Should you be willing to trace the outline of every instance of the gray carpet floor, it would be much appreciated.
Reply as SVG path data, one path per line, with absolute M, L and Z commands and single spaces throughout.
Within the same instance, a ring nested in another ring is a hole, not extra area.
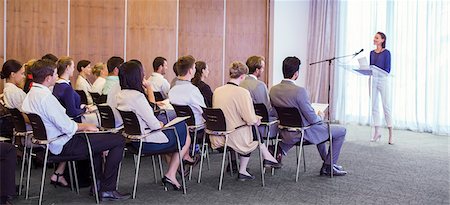
M 170 190 L 165 192 L 159 181 L 155 184 L 150 158 L 144 158 L 142 162 L 136 199 L 118 202 L 104 202 L 104 204 L 356 204 L 450 204 L 450 154 L 449 137 L 406 131 L 394 130 L 395 140 L 395 145 L 387 145 L 387 130 L 379 142 L 369 142 L 370 136 L 370 128 L 365 126 L 347 125 L 347 136 L 341 154 L 339 162 L 349 173 L 347 176 L 330 178 L 318 175 L 322 163 L 315 146 L 305 146 L 306 166 L 306 173 L 301 169 L 299 182 L 295 182 L 296 157 L 294 148 L 283 160 L 284 167 L 276 171 L 274 177 L 267 172 L 265 187 L 261 187 L 260 173 L 258 163 L 258 152 L 253 153 L 249 166 L 250 171 L 258 178 L 252 181 L 240 182 L 236 180 L 236 176 L 225 175 L 223 189 L 218 191 L 218 185 L 220 170 L 221 154 L 215 152 L 210 155 L 211 159 L 210 170 L 205 167 L 201 184 L 197 183 L 198 166 L 194 171 L 193 180 L 187 182 L 187 195 Z M 44 194 L 44 204 L 95 204 L 94 198 L 89 195 L 89 188 L 82 188 L 79 195 L 67 189 L 55 188 L 49 184 L 47 177 Z M 132 192 L 134 171 L 133 156 L 127 155 L 123 162 L 119 191 L 124 192 Z M 39 188 L 41 169 L 32 169 L 32 175 L 30 195 L 36 197 L 39 193 Z M 27 200 L 20 195 L 12 204 L 37 204 L 37 197 Z M 53 171 L 49 170 L 48 175 Z

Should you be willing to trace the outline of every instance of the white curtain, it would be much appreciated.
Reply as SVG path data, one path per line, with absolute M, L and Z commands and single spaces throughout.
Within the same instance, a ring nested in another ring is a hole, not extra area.
M 350 122 L 362 124 L 370 124 L 369 119 L 370 115 L 368 78 L 351 71 L 358 66 L 357 58 L 366 57 L 369 61 L 369 52 L 374 49 L 373 38 L 376 32 L 381 31 L 387 35 L 386 48 L 391 51 L 392 103 L 392 112 L 394 128 L 408 129 L 421 132 L 431 132 L 435 134 L 450 135 L 450 94 L 449 49 L 450 45 L 449 36 L 449 9 L 450 1 L 444 0 L 437 0 L 425 1 L 421 0 L 397 1 L 383 0 L 373 1 L 347 0 L 340 3 L 340 12 L 337 19 L 338 23 L 336 56 L 353 53 L 363 48 L 364 52 L 352 59 L 348 58 L 337 61 L 335 67 L 334 93 L 333 98 L 336 108 L 333 118 L 345 123 Z

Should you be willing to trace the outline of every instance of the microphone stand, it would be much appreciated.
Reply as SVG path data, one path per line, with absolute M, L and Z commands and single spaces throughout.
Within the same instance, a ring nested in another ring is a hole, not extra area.
M 334 57 L 327 59 L 311 63 L 308 65 L 313 65 L 325 62 L 328 62 L 328 92 L 327 96 L 328 110 L 327 109 L 328 119 L 327 125 L 328 129 L 328 135 L 330 143 L 329 153 L 331 153 L 330 156 L 330 163 L 331 161 L 330 168 L 330 173 L 331 171 L 330 177 L 333 178 L 333 171 L 334 167 L 333 156 L 332 144 L 331 127 L 330 129 L 331 118 L 330 111 L 331 107 L 330 103 L 331 83 L 331 65 L 334 60 L 351 56 L 355 56 L 359 54 L 361 51 L 354 54 L 347 55 L 336 57 Z

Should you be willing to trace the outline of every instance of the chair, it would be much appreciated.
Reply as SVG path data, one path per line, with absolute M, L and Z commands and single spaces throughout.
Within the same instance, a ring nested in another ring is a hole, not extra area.
M 300 132 L 301 134 L 300 140 L 297 144 L 296 142 L 297 150 L 297 160 L 296 177 L 295 181 L 298 182 L 298 179 L 301 159 L 303 151 L 303 146 L 313 144 L 308 141 L 304 139 L 305 131 L 305 130 L 309 129 L 312 125 L 306 126 L 304 126 L 302 120 L 301 115 L 298 109 L 294 107 L 275 107 L 280 122 L 279 127 L 280 130 L 286 130 L 292 132 Z M 304 164 L 306 170 L 306 166 L 304 162 Z M 305 162 L 304 158 L 304 154 L 303 159 Z M 332 159 L 332 155 L 331 153 L 331 157 Z
M 218 189 L 221 190 L 222 188 L 224 166 L 227 150 L 228 135 L 235 131 L 236 129 L 231 130 L 227 130 L 226 122 L 225 117 L 221 109 L 209 108 L 203 108 L 203 115 L 206 121 L 205 134 L 220 136 L 225 136 L 224 150 L 222 158 L 221 170 Z M 261 152 L 259 152 L 260 160 L 261 178 L 263 188 L 265 185 L 264 176 L 263 161 Z M 259 132 L 256 132 L 258 140 L 259 146 L 262 146 L 261 143 Z M 201 172 L 202 168 L 203 158 L 201 158 L 200 170 L 199 179 L 201 178 Z M 231 156 L 229 159 L 230 165 L 231 169 Z M 204 151 L 204 147 L 202 147 L 202 154 Z M 255 124 L 255 129 L 257 128 Z
M 161 92 L 154 92 L 155 101 L 157 102 L 165 100 Z
M 270 120 L 269 118 L 269 114 L 266 106 L 262 103 L 256 103 L 255 105 L 254 103 L 255 114 L 262 117 L 260 126 L 264 127 L 264 131 L 263 140 L 265 136 L 266 138 L 266 146 L 269 147 L 269 143 L 271 134 L 271 132 L 270 128 L 272 125 L 279 124 L 279 120 Z M 277 132 L 275 139 L 275 146 L 273 155 L 276 159 L 279 139 L 279 135 Z M 272 169 L 272 176 L 274 173 L 275 169 Z
M 106 103 L 107 99 L 107 95 L 100 94 L 96 92 L 89 92 L 93 100 L 94 104 L 98 104 L 96 105 Z
M 40 145 L 46 145 L 43 167 L 40 189 L 39 201 L 39 205 L 42 205 L 43 194 L 45 179 L 46 175 L 47 163 L 56 163 L 63 162 L 67 161 L 69 165 L 69 169 L 70 181 L 73 182 L 72 178 L 72 174 L 71 163 L 76 171 L 76 167 L 74 161 L 83 160 L 85 159 L 85 157 L 75 156 L 66 156 L 49 154 L 49 144 L 57 139 L 48 140 L 45 127 L 43 122 L 39 115 L 30 113 L 27 115 L 30 121 L 33 131 L 32 143 Z M 84 134 L 86 138 L 89 152 L 89 156 L 92 174 L 94 182 L 97 181 L 96 178 L 93 161 L 93 153 L 89 139 L 88 135 L 85 132 Z M 26 198 L 28 198 L 29 184 L 30 179 L 31 159 L 31 154 L 29 157 L 28 169 L 28 173 L 26 193 Z M 99 203 L 98 188 L 96 183 L 94 183 L 94 187 L 95 196 L 97 205 Z M 78 181 L 76 172 L 75 170 L 75 182 L 78 194 L 79 194 Z M 33 148 L 31 145 L 30 154 Z M 80 136 L 73 136 L 76 137 L 82 137 Z
M 114 132 L 116 132 L 123 128 L 122 126 L 120 127 L 116 127 L 115 123 L 115 119 L 114 114 L 112 109 L 109 105 L 105 104 L 100 104 L 96 106 L 99 112 L 100 118 L 100 125 L 102 130 L 108 130 Z
M 134 182 L 133 193 L 132 197 L 135 198 L 137 189 L 137 184 L 140 166 L 140 161 L 142 156 L 148 156 L 164 154 L 178 152 L 179 154 L 180 165 L 181 169 L 181 173 L 184 173 L 183 163 L 181 153 L 181 147 L 179 138 L 175 128 L 171 127 L 164 128 L 157 130 L 153 130 L 152 132 L 171 129 L 175 132 L 177 140 L 177 146 L 170 150 L 166 150 L 163 152 L 150 152 L 142 153 L 143 139 L 151 133 L 145 134 L 141 133 L 140 124 L 138 119 L 135 113 L 131 111 L 125 111 L 119 110 L 119 111 L 124 123 L 124 130 L 123 135 L 132 141 L 139 142 L 139 146 L 138 150 L 131 150 L 135 156 L 135 160 L 137 156 L 137 161 L 135 164 L 136 169 Z M 186 188 L 184 175 L 182 175 L 182 179 L 183 191 L 186 195 Z M 162 167 L 160 162 L 160 168 L 162 173 Z M 155 179 L 156 177 L 156 171 L 155 173 Z
M 8 111 L 11 115 L 14 127 L 13 132 L 13 139 L 17 137 L 22 138 L 20 137 L 25 137 L 23 145 L 22 143 L 23 148 L 23 152 L 21 169 L 19 187 L 22 187 L 25 164 L 27 153 L 27 148 L 26 144 L 28 141 L 28 137 L 34 132 L 30 131 L 27 131 L 26 127 L 26 123 L 23 114 L 17 109 L 8 109 Z M 18 193 L 20 196 L 22 191 L 20 188 Z M 31 151 L 29 154 L 31 155 Z
M 192 149 L 191 156 L 195 156 L 195 149 L 197 142 L 197 135 L 199 131 L 204 130 L 205 126 L 204 124 L 196 125 L 195 121 L 195 117 L 191 108 L 187 105 L 180 105 L 172 104 L 178 117 L 181 117 L 190 116 L 190 118 L 186 119 L 186 123 L 189 131 L 189 133 L 194 133 L 193 144 Z M 191 165 L 190 167 L 189 180 L 191 180 L 193 166 Z M 208 146 L 205 142 L 204 138 L 203 141 L 202 146 L 206 146 L 208 150 Z M 202 151 L 201 157 L 203 157 L 203 153 Z M 209 157 L 208 159 L 208 167 L 209 165 Z
M 80 98 L 80 103 L 83 104 L 87 105 L 87 97 L 86 93 L 82 90 L 75 90 L 76 93 L 79 94 Z

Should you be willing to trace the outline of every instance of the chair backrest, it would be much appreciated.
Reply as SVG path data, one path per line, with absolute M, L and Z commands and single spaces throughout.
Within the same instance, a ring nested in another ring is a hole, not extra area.
M 107 102 L 107 95 L 101 94 L 97 99 L 97 100 L 96 104 L 102 104 Z
M 118 110 L 123 120 L 124 126 L 124 130 L 126 134 L 131 135 L 141 135 L 142 133 L 141 134 L 140 124 L 138 119 L 135 113 L 131 111 L 124 111 Z
M 157 101 L 163 101 L 164 99 L 164 98 L 161 92 L 154 92 L 155 101 L 159 102 Z
M 195 118 L 192 109 L 187 105 L 180 105 L 172 104 L 173 108 L 174 107 L 177 117 L 182 117 L 189 116 L 191 117 L 185 120 L 187 121 L 185 121 L 188 126 L 195 126 Z
M 115 125 L 115 119 L 113 111 L 109 105 L 97 105 L 101 119 L 101 127 L 109 129 L 113 129 L 116 128 Z
M 35 139 L 42 140 L 47 140 L 47 136 L 45 127 L 43 122 L 40 116 L 36 114 L 32 113 L 27 114 L 27 115 L 30 121 L 33 131 L 33 136 Z
M 98 101 L 98 100 L 100 96 L 100 94 L 96 92 L 89 92 L 91 96 L 93 101 L 95 104 L 99 104 Z
M 255 114 L 262 117 L 261 121 L 264 122 L 269 122 L 269 116 L 268 111 L 266 107 L 263 103 L 256 103 L 258 104 L 254 104 Z
M 26 132 L 26 124 L 23 116 L 21 112 L 17 109 L 9 109 L 8 107 L 8 110 L 11 115 L 14 127 L 16 132 Z
M 227 131 L 225 117 L 221 109 L 215 108 L 203 108 L 203 117 L 205 118 L 206 122 L 206 129 L 214 131 Z
M 281 126 L 294 127 L 302 127 L 303 125 L 301 116 L 298 109 L 293 107 L 275 107 L 275 108 L 277 112 L 279 121 Z
M 75 92 L 79 94 L 80 98 L 80 103 L 83 104 L 87 104 L 87 98 L 86 93 L 82 90 L 75 90 Z

